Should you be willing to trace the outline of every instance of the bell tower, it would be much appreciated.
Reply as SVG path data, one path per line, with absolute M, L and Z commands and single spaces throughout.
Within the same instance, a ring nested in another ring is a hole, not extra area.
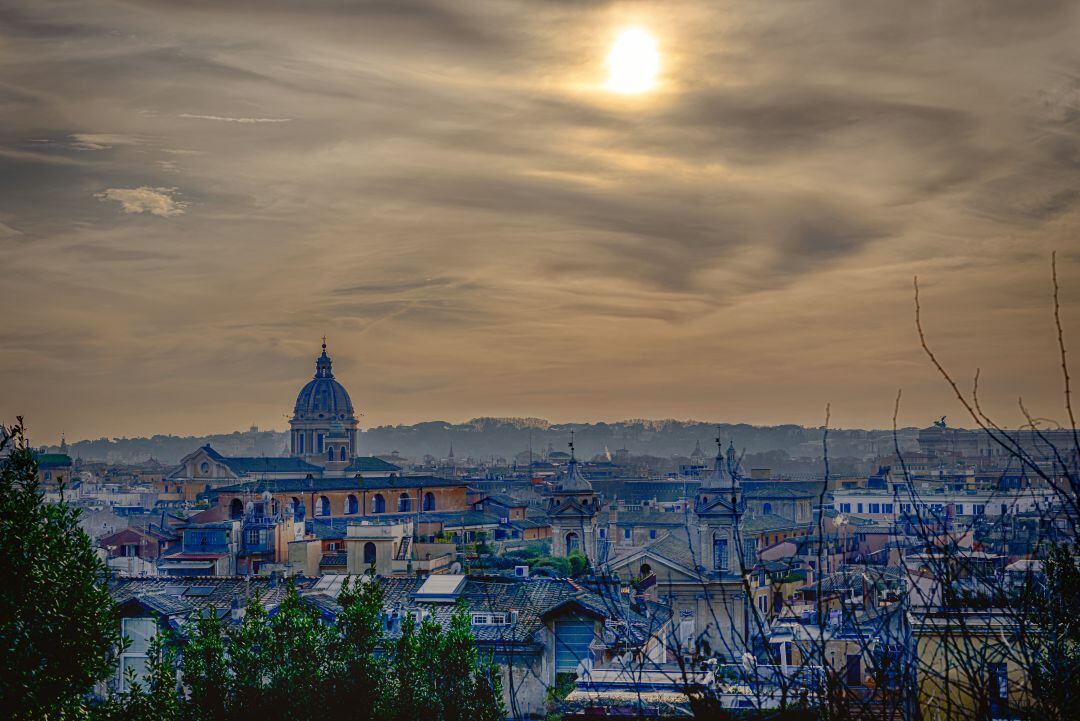
M 739 555 L 742 549 L 742 540 L 739 536 L 739 523 L 744 507 L 739 479 L 739 471 L 733 443 L 730 443 L 725 456 L 718 430 L 716 441 L 717 449 L 712 472 L 698 490 L 695 506 L 695 510 L 699 523 L 702 563 L 708 573 L 721 577 L 733 576 L 741 579 L 741 567 Z
M 548 504 L 548 511 L 552 528 L 552 555 L 566 558 L 574 549 L 583 552 L 593 566 L 597 561 L 597 516 L 601 508 L 600 501 L 590 482 L 582 475 L 576 457 L 572 431 L 569 446 L 571 457 L 566 470 L 552 492 Z

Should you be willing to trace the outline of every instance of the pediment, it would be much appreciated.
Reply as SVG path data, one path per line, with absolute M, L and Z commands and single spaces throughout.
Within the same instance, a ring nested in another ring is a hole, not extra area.
M 626 568 L 636 571 L 644 563 L 649 563 L 658 580 L 667 581 L 702 581 L 703 577 L 691 569 L 660 555 L 651 552 L 647 547 L 638 552 L 623 557 L 609 564 L 610 570 L 615 571 Z

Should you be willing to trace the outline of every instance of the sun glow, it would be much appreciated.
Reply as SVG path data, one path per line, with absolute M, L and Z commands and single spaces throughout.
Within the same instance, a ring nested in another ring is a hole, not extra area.
M 655 85 L 660 67 L 660 56 L 655 39 L 647 32 L 639 28 L 627 28 L 620 33 L 612 46 L 607 58 L 609 73 L 607 88 L 617 93 L 632 94 L 641 93 L 652 89 Z

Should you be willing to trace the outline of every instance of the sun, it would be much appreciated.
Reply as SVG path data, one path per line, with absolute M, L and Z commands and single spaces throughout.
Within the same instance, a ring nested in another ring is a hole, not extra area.
M 620 32 L 613 44 L 607 58 L 609 73 L 607 87 L 612 91 L 625 94 L 635 94 L 648 91 L 655 86 L 660 67 L 660 56 L 655 39 L 647 32 L 639 28 L 627 28 Z

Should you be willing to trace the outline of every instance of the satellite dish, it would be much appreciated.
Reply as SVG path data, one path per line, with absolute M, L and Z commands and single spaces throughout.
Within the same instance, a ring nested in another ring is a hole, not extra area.
M 251 513 L 253 510 L 254 505 L 252 501 L 248 501 L 245 506 L 245 509 L 246 513 Z
M 263 492 L 262 497 L 263 502 L 268 503 L 272 502 L 272 495 L 268 490 Z

